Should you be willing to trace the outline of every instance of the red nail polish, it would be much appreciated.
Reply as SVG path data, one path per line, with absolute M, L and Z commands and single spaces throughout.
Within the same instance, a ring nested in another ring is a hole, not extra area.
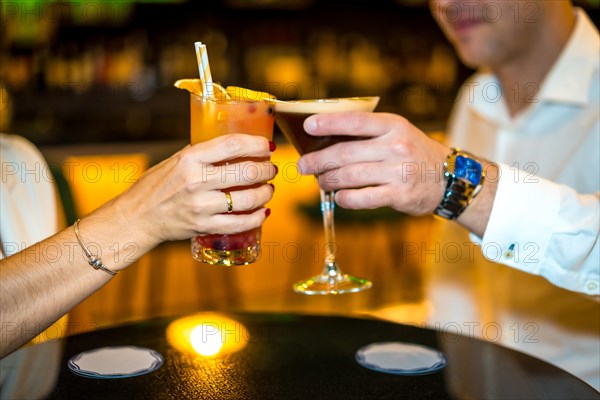
M 275 175 L 277 175 L 279 170 L 280 169 L 276 166 L 278 165 L 274 165 L 275 171 Z
M 271 209 L 270 208 L 266 208 L 265 211 L 265 217 L 269 217 L 271 213 Z
M 275 191 L 275 187 L 273 183 L 267 183 L 272 187 L 273 193 Z
M 269 150 L 272 152 L 276 150 L 276 146 L 277 147 L 275 142 L 271 141 L 269 141 Z

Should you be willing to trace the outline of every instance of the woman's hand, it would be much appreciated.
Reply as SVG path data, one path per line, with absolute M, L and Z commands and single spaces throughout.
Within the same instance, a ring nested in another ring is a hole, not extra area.
M 105 206 L 98 212 L 116 214 L 126 222 L 124 229 L 133 229 L 135 236 L 142 236 L 152 246 L 164 241 L 186 239 L 196 235 L 209 233 L 226 234 L 241 232 L 260 226 L 267 216 L 263 205 L 271 199 L 274 188 L 266 182 L 274 178 L 277 172 L 276 168 L 270 161 L 240 161 L 236 159 L 268 159 L 270 155 L 268 140 L 262 137 L 240 134 L 225 135 L 197 145 L 187 147 L 149 170 L 127 191 Z M 241 186 L 253 186 L 242 190 L 230 190 L 234 212 L 246 212 L 242 214 L 228 214 L 227 200 L 224 190 Z

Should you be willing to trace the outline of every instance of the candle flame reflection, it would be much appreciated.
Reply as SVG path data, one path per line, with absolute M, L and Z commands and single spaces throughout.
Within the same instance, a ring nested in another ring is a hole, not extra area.
M 213 357 L 224 354 L 229 354 L 239 351 L 245 347 L 250 338 L 247 328 L 239 322 L 215 313 L 199 313 L 173 321 L 167 328 L 166 334 L 168 342 L 179 351 L 190 353 L 204 357 Z

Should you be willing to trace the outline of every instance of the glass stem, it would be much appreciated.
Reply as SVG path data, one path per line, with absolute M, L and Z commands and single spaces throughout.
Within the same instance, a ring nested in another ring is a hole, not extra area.
M 331 277 L 339 275 L 340 272 L 337 267 L 336 258 L 336 249 L 334 223 L 334 211 L 335 207 L 334 196 L 334 192 L 328 191 L 321 190 L 320 189 L 321 206 L 325 235 L 325 264 L 323 273 Z

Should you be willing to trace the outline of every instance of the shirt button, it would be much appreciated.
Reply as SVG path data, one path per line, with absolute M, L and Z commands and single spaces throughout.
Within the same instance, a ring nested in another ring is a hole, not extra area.
M 591 292 L 595 292 L 598 290 L 599 286 L 599 285 L 598 281 L 592 280 L 590 280 L 586 282 L 586 286 L 587 290 Z

